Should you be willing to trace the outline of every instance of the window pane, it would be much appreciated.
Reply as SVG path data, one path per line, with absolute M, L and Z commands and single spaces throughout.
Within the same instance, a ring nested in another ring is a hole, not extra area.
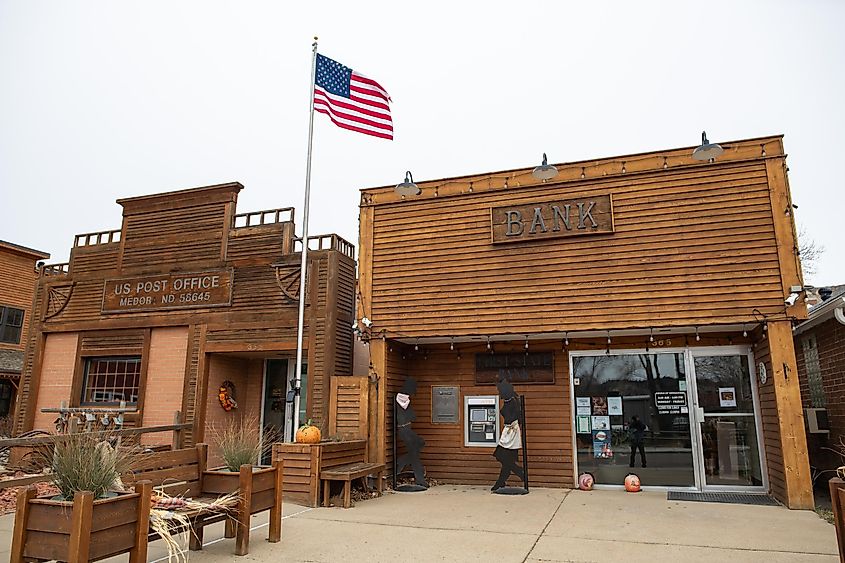
M 86 375 L 83 387 L 82 405 L 117 404 L 121 401 L 126 401 L 128 405 L 136 404 L 139 393 L 140 371 L 140 357 L 132 357 L 128 358 L 90 358 L 86 360 Z

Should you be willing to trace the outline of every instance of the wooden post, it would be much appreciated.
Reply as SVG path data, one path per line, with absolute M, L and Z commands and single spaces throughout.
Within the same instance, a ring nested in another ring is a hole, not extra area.
M 27 523 L 30 507 L 29 500 L 35 497 L 37 493 L 36 487 L 31 486 L 18 492 L 11 549 L 10 558 L 10 563 L 22 563 L 26 541 L 27 529 Z
M 281 533 L 283 509 L 283 484 L 284 464 L 283 460 L 279 459 L 273 462 L 274 470 L 274 503 L 270 510 L 268 538 L 268 541 L 275 543 L 280 541 L 281 537 Z
M 89 491 L 77 491 L 74 495 L 71 517 L 70 537 L 68 547 L 68 563 L 87 563 L 89 560 L 89 556 L 93 510 L 93 493 Z
M 842 497 L 845 486 L 845 481 L 837 477 L 835 477 L 829 480 L 829 488 L 834 519 L 833 523 L 835 528 L 840 557 L 840 561 L 845 561 L 845 513 L 843 513 Z
M 236 544 L 235 555 L 247 555 L 249 551 L 250 521 L 251 519 L 251 503 L 253 479 L 253 468 L 251 464 L 243 464 L 240 468 L 239 490 L 240 494 L 240 498 L 238 504 L 238 523 L 236 537 Z
M 385 340 L 378 338 L 374 338 L 369 341 L 370 351 L 370 362 L 377 378 L 377 400 L 370 407 L 374 412 L 375 424 L 374 433 L 369 438 L 367 450 L 368 454 L 368 461 L 381 464 L 385 463 L 386 433 L 386 419 L 388 376 L 387 371 L 388 362 L 387 358 L 388 352 Z
M 183 448 L 183 428 L 178 428 L 173 430 L 172 445 L 172 449 L 174 450 Z M 182 419 L 181 412 L 177 410 L 174 414 L 174 420 L 173 424 L 178 425 L 182 423 Z
M 199 490 L 203 491 L 204 472 L 207 470 L 207 465 L 208 445 L 205 443 L 196 444 L 197 454 Z
M 779 429 L 781 454 L 783 459 L 787 507 L 793 509 L 814 509 L 814 503 L 801 397 L 790 321 L 773 321 L 768 323 L 768 335 Z
M 129 563 L 146 563 L 147 559 L 148 545 L 149 523 L 152 501 L 151 502 L 152 486 L 151 480 L 144 480 L 137 483 L 134 487 L 134 491 L 140 495 L 138 502 L 138 519 L 136 525 L 136 532 L 135 545 L 130 552 Z

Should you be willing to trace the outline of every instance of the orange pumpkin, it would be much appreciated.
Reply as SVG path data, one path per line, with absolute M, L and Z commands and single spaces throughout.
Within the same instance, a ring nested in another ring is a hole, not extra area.
M 641 489 L 641 485 L 639 477 L 635 474 L 628 474 L 625 479 L 625 487 L 626 491 L 631 492 L 639 492 Z
M 310 418 L 306 423 L 299 428 L 296 433 L 295 440 L 297 443 L 314 444 L 321 442 L 321 433 L 319 428 L 311 424 Z

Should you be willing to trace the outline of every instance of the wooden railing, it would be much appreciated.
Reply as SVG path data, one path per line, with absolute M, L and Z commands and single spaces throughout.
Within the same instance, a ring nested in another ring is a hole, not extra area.
M 40 276 L 57 276 L 64 275 L 68 274 L 69 268 L 69 263 L 58 263 L 56 264 L 47 264 L 42 266 L 40 270 Z
M 84 434 L 109 439 L 116 438 L 121 439 L 125 437 L 142 435 L 151 433 L 172 432 L 172 449 L 179 449 L 183 447 L 184 441 L 184 431 L 192 427 L 192 423 L 181 423 L 181 413 L 177 411 L 174 416 L 174 424 L 164 425 L 88 432 Z M 31 437 L 0 439 L 0 450 L 16 447 L 29 447 L 48 446 L 62 440 L 66 440 L 75 433 L 72 427 L 71 433 Z M 18 487 L 40 482 L 50 481 L 53 477 L 48 473 L 19 478 L 0 480 L 0 490 L 13 487 Z
M 335 250 L 355 260 L 355 249 L 354 245 L 336 234 L 308 236 L 308 247 L 309 251 Z M 299 237 L 294 239 L 294 252 L 302 252 L 302 239 Z
M 293 222 L 294 218 L 294 207 L 265 210 L 234 215 L 233 228 L 241 228 L 275 224 L 283 222 Z
M 75 235 L 74 247 L 84 247 L 111 243 L 120 241 L 121 229 L 81 234 Z

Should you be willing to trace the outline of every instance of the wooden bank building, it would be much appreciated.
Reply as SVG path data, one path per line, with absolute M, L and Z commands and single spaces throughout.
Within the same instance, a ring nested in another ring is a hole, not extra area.
M 301 252 L 302 241 L 294 235 L 294 208 L 288 208 L 238 214 L 237 199 L 241 184 L 233 183 L 118 200 L 124 215 L 119 229 L 76 236 L 69 263 L 42 266 L 38 280 L 15 422 L 16 432 L 34 429 L 52 430 L 56 414 L 42 411 L 62 405 L 81 409 L 114 408 L 126 402 L 124 426 L 170 425 L 177 410 L 192 427 L 185 434 L 187 445 L 214 438 L 207 431 L 216 424 L 221 426 L 229 415 L 219 399 L 221 386 L 238 405 L 237 416 L 253 415 L 258 422 L 292 436 L 294 402 L 289 401 L 294 380 Z M 313 419 L 318 425 L 325 419 L 330 375 L 349 375 L 352 365 L 355 270 L 354 246 L 335 235 L 309 237 L 304 344 L 306 365 L 299 396 L 300 420 Z M 170 435 L 150 434 L 149 440 L 168 440 Z
M 579 473 L 590 472 L 599 486 L 621 486 L 628 472 L 636 472 L 644 485 L 689 491 L 768 492 L 791 508 L 813 508 L 802 407 L 791 331 L 793 321 L 807 318 L 782 138 L 778 136 L 725 143 L 716 159 L 693 159 L 693 147 L 570 163 L 536 170 L 526 168 L 401 185 L 362 189 L 360 207 L 359 290 L 356 318 L 369 318 L 370 379 L 375 401 L 370 439 L 372 460 L 392 463 L 393 398 L 408 377 L 417 379 L 414 429 L 426 442 L 421 455 L 428 477 L 442 481 L 490 486 L 500 469 L 492 454 L 500 428 L 495 378 L 508 377 L 525 399 L 526 437 L 532 485 L 575 488 Z M 642 448 L 631 455 L 631 433 L 634 417 L 642 423 Z M 479 404 L 489 409 L 478 417 Z

